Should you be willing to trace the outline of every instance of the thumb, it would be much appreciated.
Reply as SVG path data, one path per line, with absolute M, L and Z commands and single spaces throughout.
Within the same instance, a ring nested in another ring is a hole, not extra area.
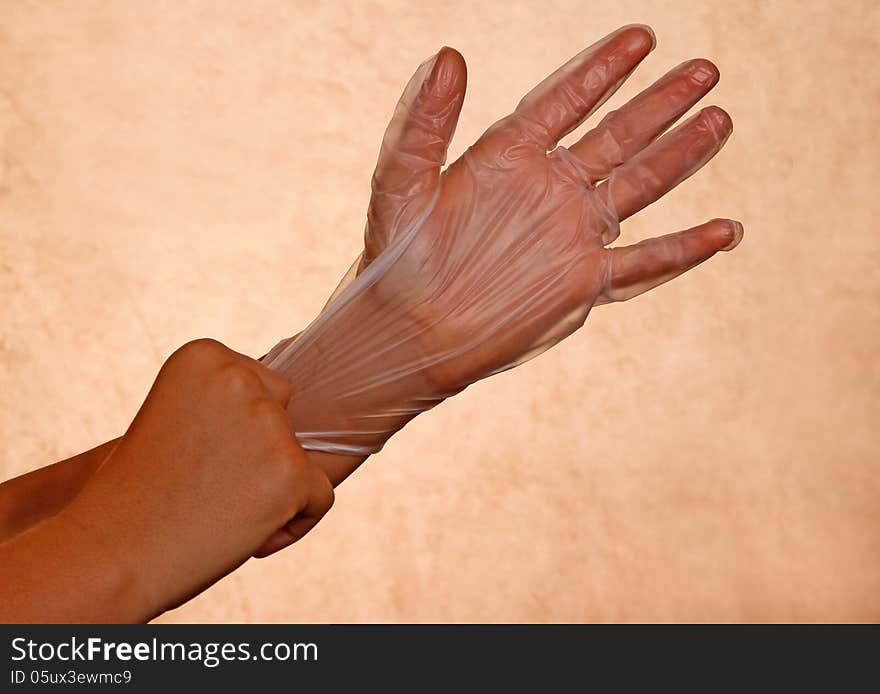
M 460 52 L 445 46 L 433 57 L 421 64 L 405 88 L 385 133 L 372 183 L 372 194 L 365 237 L 365 254 L 361 269 L 377 256 L 417 212 L 426 191 L 433 191 L 446 158 L 447 150 L 456 128 L 466 89 L 466 64 Z

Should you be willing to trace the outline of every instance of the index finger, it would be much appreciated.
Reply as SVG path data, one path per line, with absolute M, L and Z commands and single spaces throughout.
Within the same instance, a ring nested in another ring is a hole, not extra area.
M 572 131 L 607 100 L 654 47 L 656 42 L 653 32 L 648 26 L 635 24 L 622 27 L 581 52 L 533 88 L 520 102 L 511 117 L 521 122 L 534 141 L 548 149 L 553 147 L 560 139 Z

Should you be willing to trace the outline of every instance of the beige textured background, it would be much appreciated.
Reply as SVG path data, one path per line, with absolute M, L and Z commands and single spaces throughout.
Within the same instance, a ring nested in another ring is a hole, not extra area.
M 306 541 L 272 559 L 254 562 L 162 621 L 347 621 L 880 620 L 880 231 L 877 224 L 880 5 L 870 0 L 840 4 L 819 2 L 490 2 L 5 2 L 0 9 L 0 473 L 11 477 L 121 434 L 167 353 L 189 338 L 208 335 L 255 356 L 309 321 L 358 251 L 377 144 L 400 90 L 417 64 L 446 43 L 461 50 L 470 66 L 469 91 L 453 157 L 553 67 L 618 25 L 636 21 L 653 25 L 660 44 L 612 106 L 687 57 L 708 56 L 721 67 L 722 81 L 710 98 L 732 114 L 736 132 L 724 151 L 699 175 L 624 227 L 624 241 L 676 230 L 719 215 L 743 219 L 747 234 L 741 248 L 630 304 L 596 309 L 585 330 L 527 366 L 481 383 L 410 425 L 339 490 L 335 510 Z

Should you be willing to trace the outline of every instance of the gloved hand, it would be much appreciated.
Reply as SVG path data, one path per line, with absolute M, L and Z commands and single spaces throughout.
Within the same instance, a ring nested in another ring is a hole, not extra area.
M 387 131 L 375 175 L 363 253 L 319 317 L 297 339 L 280 344 L 264 360 L 297 385 L 289 411 L 303 448 L 364 456 L 375 451 L 410 419 L 475 381 L 518 364 L 542 352 L 581 326 L 593 305 L 630 298 L 672 278 L 741 240 L 742 226 L 730 220 L 714 220 L 694 228 L 627 247 L 607 248 L 618 236 L 620 222 L 668 192 L 716 154 L 733 129 L 728 115 L 711 106 L 665 135 L 658 137 L 717 82 L 718 71 L 706 60 L 687 61 L 602 121 L 568 149 L 556 146 L 558 140 L 575 129 L 610 96 L 654 46 L 654 36 L 647 27 L 631 26 L 618 30 L 572 59 L 531 91 L 510 115 L 495 124 L 458 160 L 440 173 L 465 92 L 465 72 L 462 58 L 449 48 L 419 68 L 405 91 Z

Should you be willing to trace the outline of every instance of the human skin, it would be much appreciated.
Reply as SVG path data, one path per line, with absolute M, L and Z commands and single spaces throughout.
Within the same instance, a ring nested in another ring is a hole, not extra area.
M 700 167 L 718 151 L 732 130 L 730 118 L 719 107 L 709 107 L 664 137 L 658 137 L 718 82 L 718 69 L 707 60 L 696 59 L 681 64 L 585 134 L 569 151 L 583 163 L 592 179 L 599 180 L 618 170 L 636 172 L 647 163 L 657 174 L 650 186 L 636 185 L 637 175 L 617 177 L 614 202 L 621 221 L 649 204 Z M 365 251 L 347 280 L 364 271 L 421 209 L 438 182 L 464 98 L 467 78 L 464 60 L 455 50 L 446 47 L 417 70 L 386 133 L 374 177 L 365 238 Z M 525 98 L 516 111 L 491 129 L 475 147 L 476 156 L 490 157 L 497 138 L 523 120 L 550 120 L 546 145 L 575 127 L 596 109 L 654 47 L 654 37 L 646 26 L 624 27 L 597 44 L 602 47 L 573 74 L 553 73 L 537 97 Z M 583 287 L 570 298 L 579 302 L 589 293 L 595 306 L 628 299 L 673 278 L 723 250 L 734 248 L 741 236 L 742 228 L 730 220 L 714 220 L 690 229 L 629 246 L 605 249 L 581 276 Z M 8 535 L 57 512 L 75 495 L 114 445 L 110 441 L 96 449 L 0 485 L 0 527 Z M 471 356 L 468 361 L 449 364 L 424 374 L 434 391 L 449 392 L 494 365 L 516 359 L 525 336 L 514 334 Z M 306 452 L 336 486 L 367 457 L 312 451 Z M 592 82 L 589 91 L 559 107 L 558 93 L 579 76 L 589 74 L 612 54 L 620 58 L 598 83 Z M 296 409 L 300 404 L 294 398 L 293 421 L 306 421 L 317 416 L 331 419 L 336 415 L 329 403 L 322 408 Z M 342 342 L 349 328 L 340 324 L 310 348 L 319 357 L 332 342 Z M 294 539 L 282 528 L 257 553 L 265 556 L 291 543 Z M 406 386 L 385 388 L 380 405 L 412 396 Z M 426 338 L 435 344 L 460 339 L 443 325 Z M 388 295 L 407 282 L 391 277 L 383 289 Z M 409 418 L 402 417 L 388 423 L 389 430 L 399 429 Z M 540 173 L 552 158 L 533 164 Z M 432 316 L 414 316 L 407 319 L 433 322 Z M 462 165 L 448 175 L 454 185 Z M 608 282 L 600 288 L 598 280 L 604 272 Z M 454 196 L 450 196 L 446 206 L 454 207 Z M 570 308 L 560 303 L 560 313 Z
M 322 471 L 308 459 L 294 438 L 285 410 L 291 395 L 290 383 L 276 373 L 212 340 L 199 340 L 183 346 L 166 361 L 146 399 L 124 436 L 89 457 L 85 468 L 104 458 L 73 500 L 52 517 L 0 545 L 0 622 L 143 622 L 190 599 L 245 562 L 283 525 L 293 541 L 302 537 L 323 517 L 333 503 L 332 485 Z
M 110 454 L 122 437 L 107 442 L 80 454 L 22 475 L 0 484 L 0 542 L 10 538 L 55 515 L 64 509 L 84 487 L 101 464 Z M 325 472 L 332 484 L 336 486 L 366 459 L 362 457 L 335 455 L 313 451 L 305 451 L 310 462 Z M 255 553 L 258 558 L 269 556 L 299 539 L 285 526 L 280 527 Z

